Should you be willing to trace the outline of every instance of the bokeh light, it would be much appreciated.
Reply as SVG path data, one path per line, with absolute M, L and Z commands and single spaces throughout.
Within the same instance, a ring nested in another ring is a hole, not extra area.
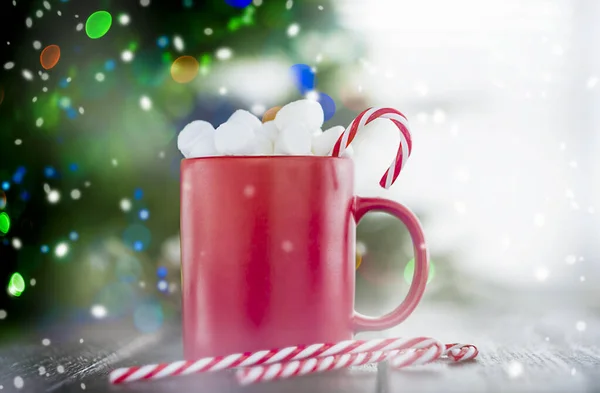
M 318 96 L 318 101 L 321 105 L 323 109 L 324 113 L 324 120 L 327 121 L 331 119 L 335 114 L 336 110 L 336 105 L 334 100 L 328 95 L 324 93 L 319 93 Z
M 22 243 L 20 239 L 16 237 L 12 239 L 12 246 L 17 250 L 21 249 L 22 247 Z
M 132 205 L 130 200 L 128 199 L 122 199 L 119 204 L 121 210 L 125 212 L 127 212 L 131 209 Z
M 23 180 L 23 178 L 26 173 L 26 168 L 22 166 L 21 166 L 19 167 L 18 167 L 14 174 L 12 179 L 15 184 L 20 184 Z
M 150 214 L 148 210 L 147 209 L 143 209 L 139 211 L 139 216 L 141 220 L 146 220 L 148 219 Z
M 312 68 L 305 64 L 296 64 L 291 67 L 290 70 L 294 84 L 299 90 L 302 95 L 314 89 L 316 84 L 316 77 L 314 72 Z
M 112 71 L 114 70 L 116 66 L 116 62 L 114 60 L 110 59 L 105 62 L 105 67 L 104 67 L 106 71 Z
M 63 258 L 67 255 L 69 251 L 69 247 L 67 243 L 63 242 L 60 243 L 59 242 L 55 248 L 55 255 L 59 258 Z
M 161 266 L 157 268 L 157 277 L 161 279 L 167 278 L 166 277 L 168 273 L 168 269 L 166 267 L 162 266 Z
M 106 308 L 102 305 L 93 305 L 90 310 L 91 315 L 95 318 L 100 319 L 102 319 L 106 317 L 108 313 Z
M 7 202 L 6 193 L 5 195 L 4 191 L 0 190 L 0 209 L 4 209 L 6 206 Z
M 59 61 L 61 52 L 59 45 L 50 45 L 45 47 L 43 51 L 41 52 L 40 57 L 40 63 L 43 68 L 47 70 L 54 68 Z
M 200 66 L 198 62 L 194 57 L 190 56 L 181 56 L 174 61 L 171 67 L 171 75 L 174 81 L 178 83 L 187 83 L 195 79 L 199 72 L 199 68 Z
M 47 195 L 47 199 L 50 203 L 54 204 L 58 202 L 60 199 L 60 192 L 57 190 L 51 190 Z
M 3 213 L 0 213 L 0 235 L 5 235 L 10 229 L 11 223 L 9 215 L 5 212 L 1 212 Z
M 159 280 L 157 284 L 157 288 L 159 291 L 164 293 L 165 292 L 168 290 L 168 282 L 165 280 Z
M 166 36 L 162 36 L 157 39 L 157 46 L 161 48 L 166 48 L 169 44 L 169 38 Z
M 227 4 L 233 7 L 240 8 L 244 8 L 252 4 L 252 0 L 225 0 L 226 4 Z
M 132 51 L 130 50 L 124 50 L 121 54 L 121 58 L 123 62 L 127 63 L 132 61 L 134 57 L 134 55 Z
M 150 243 L 151 239 L 151 233 L 148 228 L 142 225 L 138 224 L 133 224 L 126 229 L 123 234 L 123 240 L 125 244 L 129 246 L 136 251 L 141 251 L 147 248 Z
M 294 23 L 290 25 L 287 30 L 287 35 L 290 37 L 294 37 L 298 35 L 300 31 L 300 26 L 296 23 Z
M 152 109 L 152 102 L 150 98 L 146 96 L 142 96 L 141 98 L 140 96 L 140 105 L 141 109 L 145 111 L 150 111 L 148 110 Z
M 129 24 L 131 19 L 130 18 L 128 14 L 123 13 L 118 16 L 118 20 L 121 25 L 125 26 Z
M 104 36 L 109 30 L 112 24 L 112 18 L 111 14 L 106 11 L 96 11 L 88 17 L 85 26 L 85 31 L 89 38 L 94 39 L 98 39 Z
M 404 271 L 404 276 L 405 280 L 409 285 L 410 283 L 411 285 L 414 274 L 414 266 L 415 262 L 413 257 L 407 264 Z M 432 280 L 435 275 L 435 265 L 430 260 L 429 267 L 429 273 L 428 277 L 427 282 L 428 283 Z
M 8 284 L 7 290 L 10 295 L 14 297 L 18 297 L 24 292 L 25 288 L 25 282 L 21 274 L 17 272 L 11 276 L 11 277 Z

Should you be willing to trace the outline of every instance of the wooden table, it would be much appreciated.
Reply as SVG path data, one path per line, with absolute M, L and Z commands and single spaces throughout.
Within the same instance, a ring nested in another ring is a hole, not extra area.
M 351 370 L 306 377 L 242 388 L 237 386 L 230 373 L 207 375 L 199 375 L 119 386 L 108 386 L 107 373 L 116 367 L 176 360 L 181 358 L 180 326 L 165 326 L 158 334 L 140 335 L 131 329 L 115 325 L 102 325 L 64 328 L 50 332 L 44 337 L 51 338 L 51 345 L 45 346 L 40 342 L 43 337 L 29 338 L 0 348 L 0 385 L 4 385 L 1 392 L 79 392 L 83 391 L 100 392 L 175 392 L 214 393 L 257 392 L 322 393 L 409 392 L 600 392 L 600 320 L 586 320 L 586 331 L 580 332 L 575 327 L 577 314 L 567 311 L 538 312 L 526 310 L 498 315 L 487 308 L 472 308 L 459 310 L 454 307 L 439 305 L 435 307 L 422 307 L 395 332 L 386 332 L 385 336 L 407 336 L 428 335 L 446 342 L 460 341 L 476 344 L 482 353 L 476 362 L 457 364 L 444 361 L 399 372 L 376 366 L 365 366 Z M 23 378 L 23 386 L 20 390 L 15 387 L 15 377 Z M 383 337 L 381 333 L 373 333 L 362 337 Z

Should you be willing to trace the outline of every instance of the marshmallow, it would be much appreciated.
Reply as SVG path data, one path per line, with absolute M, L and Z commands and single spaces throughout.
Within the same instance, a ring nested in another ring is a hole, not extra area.
M 281 106 L 278 106 L 271 108 L 264 113 L 262 117 L 262 122 L 265 123 L 274 120 L 276 115 L 282 107 Z
M 272 141 L 273 142 L 275 142 L 279 134 L 279 131 L 277 127 L 273 121 L 268 121 L 270 122 L 263 123 L 261 128 L 255 133 L 258 135 L 262 135 L 266 137 Z
M 261 127 L 262 123 L 256 116 L 249 112 L 244 110 L 236 110 L 230 117 L 226 122 L 234 122 L 246 125 L 250 127 L 253 131 L 257 131 Z
M 260 155 L 273 155 L 274 149 L 274 142 L 266 136 L 257 133 L 253 141 L 253 154 Z
M 326 156 L 330 154 L 335 144 L 339 138 L 343 133 L 345 129 L 343 126 L 335 126 L 323 132 L 319 132 L 312 135 L 312 151 L 315 155 L 322 156 Z
M 193 142 L 188 158 L 194 158 L 215 156 L 218 155 L 215 145 L 215 137 L 214 133 L 212 134 L 204 135 L 196 138 Z
M 274 147 L 274 153 L 282 155 L 312 155 L 311 150 L 311 141 L 312 137 L 301 124 L 296 124 L 283 129 L 279 134 Z
M 215 132 L 215 146 L 218 153 L 222 155 L 244 155 L 253 154 L 253 142 L 255 135 L 250 126 L 236 122 L 230 122 L 228 121 L 219 126 Z
M 184 157 L 189 158 L 191 150 L 193 148 L 195 139 L 208 136 L 211 137 L 214 135 L 215 130 L 211 124 L 205 121 L 202 121 L 194 121 L 185 126 L 183 130 L 179 133 L 177 143 L 178 148 L 184 156 Z
M 320 104 L 316 101 L 303 99 L 305 100 L 299 100 L 286 105 L 278 111 L 275 117 L 274 122 L 280 130 L 299 124 L 304 124 L 308 130 L 312 130 L 319 129 L 322 125 L 324 121 L 324 113 Z

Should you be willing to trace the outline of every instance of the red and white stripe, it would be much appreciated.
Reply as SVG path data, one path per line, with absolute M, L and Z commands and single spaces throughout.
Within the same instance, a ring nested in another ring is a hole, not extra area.
M 284 362 L 313 358 L 317 358 L 345 354 L 354 354 L 366 352 L 400 350 L 426 348 L 440 342 L 430 338 L 421 337 L 409 339 L 396 338 L 365 340 L 348 340 L 333 344 L 318 344 L 288 347 L 281 349 L 268 350 L 205 358 L 195 361 L 179 361 L 171 363 L 167 363 L 116 369 L 110 374 L 109 379 L 112 384 L 119 384 L 142 380 L 157 379 L 173 376 L 219 371 L 229 369 Z
M 425 364 L 436 360 L 441 357 L 445 347 L 439 343 L 431 343 L 429 347 L 414 349 L 368 352 L 329 356 L 322 358 L 311 358 L 303 360 L 252 367 L 236 370 L 237 381 L 242 385 L 246 385 L 283 379 L 345 368 L 389 360 L 392 367 L 397 369 L 405 367 Z
M 479 351 L 476 346 L 471 345 L 467 345 L 454 343 L 455 344 L 446 344 L 444 354 L 455 361 L 466 361 L 474 359 L 478 356 Z
M 337 370 L 343 368 L 379 362 L 387 359 L 394 353 L 398 353 L 401 351 L 395 350 L 396 351 L 384 352 L 380 351 L 338 355 L 329 356 L 321 358 L 311 358 L 267 365 L 240 369 L 236 371 L 236 378 L 241 385 L 247 385 L 261 382 L 265 382 L 327 371 Z
M 400 132 L 400 144 L 395 158 L 384 175 L 381 177 L 380 184 L 384 189 L 389 189 L 394 182 L 405 165 L 412 150 L 412 141 L 407 118 L 400 112 L 392 108 L 369 108 L 357 116 L 337 141 L 331 153 L 332 156 L 341 157 L 345 150 L 352 142 L 357 134 L 361 129 L 372 121 L 378 118 L 383 118 L 388 119 L 396 125 Z
M 248 383 L 258 382 L 330 370 L 357 365 L 376 362 L 389 359 L 392 367 L 399 368 L 431 362 L 446 354 L 457 361 L 471 359 L 477 356 L 478 350 L 472 345 L 451 344 L 445 345 L 432 338 L 419 337 L 411 339 L 396 338 L 365 340 L 348 340 L 333 344 L 318 344 L 288 347 L 281 349 L 268 350 L 205 358 L 195 361 L 181 361 L 116 369 L 109 374 L 109 381 L 113 384 L 120 384 L 144 380 L 153 380 L 181 375 L 214 372 L 229 369 L 241 369 L 237 376 Z

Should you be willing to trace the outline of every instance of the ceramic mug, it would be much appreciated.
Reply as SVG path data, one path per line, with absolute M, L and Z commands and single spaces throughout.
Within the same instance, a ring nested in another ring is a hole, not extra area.
M 205 357 L 315 343 L 331 343 L 352 338 L 356 332 L 388 329 L 401 323 L 412 313 L 423 295 L 428 275 L 428 260 L 422 229 L 416 216 L 402 205 L 386 199 L 356 197 L 353 192 L 354 172 L 353 160 L 346 158 L 305 156 L 231 157 L 184 159 L 181 165 L 181 227 L 184 353 L 187 360 Z M 414 246 L 415 272 L 407 297 L 397 308 L 388 314 L 377 318 L 361 315 L 354 310 L 355 279 L 355 231 L 357 222 L 370 211 L 386 212 L 400 219 L 408 229 Z

